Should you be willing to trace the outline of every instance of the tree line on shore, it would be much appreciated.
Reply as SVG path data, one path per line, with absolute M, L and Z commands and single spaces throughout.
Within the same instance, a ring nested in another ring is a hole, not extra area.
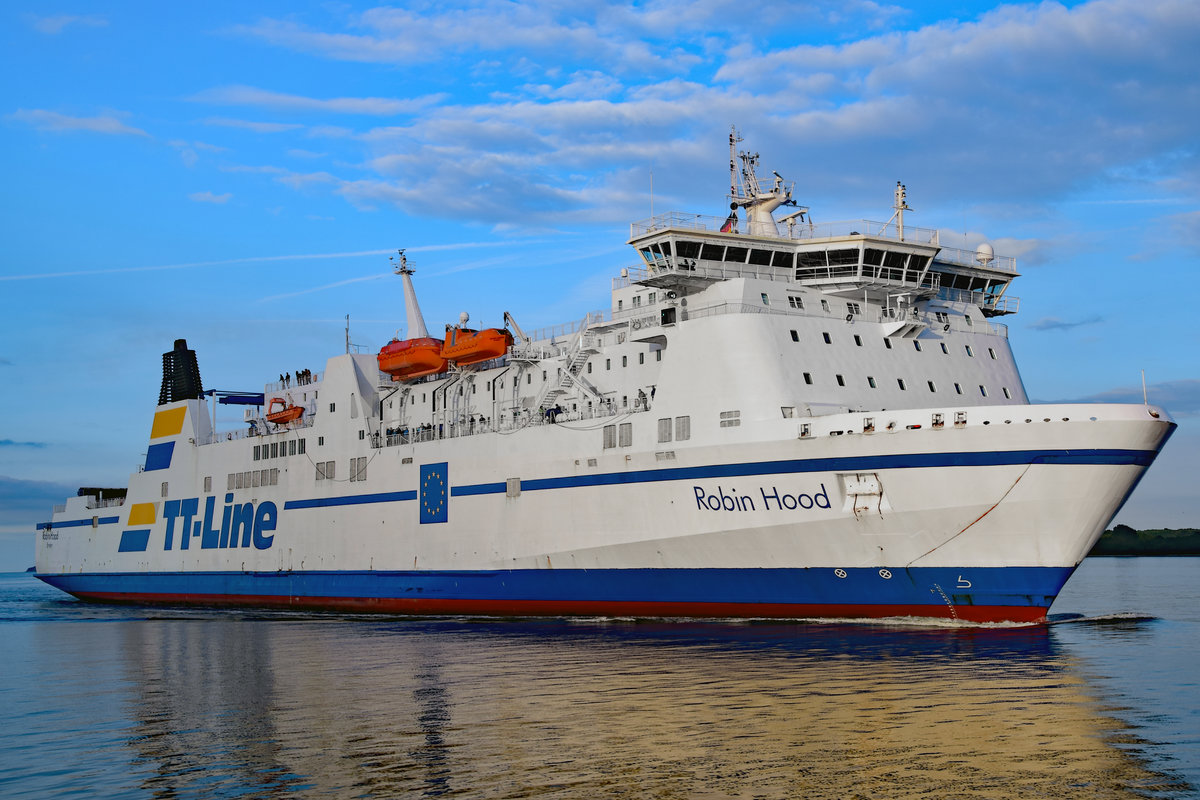
M 1088 555 L 1113 556 L 1200 555 L 1200 529 L 1159 529 L 1137 530 L 1125 525 L 1118 525 L 1104 533 Z

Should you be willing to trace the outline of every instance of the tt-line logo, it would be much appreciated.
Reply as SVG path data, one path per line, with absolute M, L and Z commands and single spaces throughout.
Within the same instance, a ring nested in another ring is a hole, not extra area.
M 192 539 L 199 539 L 199 548 L 204 549 L 254 547 L 261 550 L 271 548 L 274 536 L 266 534 L 276 528 L 278 511 L 274 502 L 264 501 L 255 508 L 254 503 L 235 504 L 233 493 L 227 493 L 221 515 L 220 529 L 214 527 L 215 511 L 215 498 L 211 496 L 205 498 L 203 517 L 199 516 L 199 497 L 168 501 L 163 504 L 163 516 L 166 522 L 164 550 L 172 550 L 175 542 L 176 523 L 179 522 L 179 549 L 189 549 Z
M 830 509 L 831 505 L 823 482 L 818 491 L 807 493 L 800 492 L 792 494 L 780 491 L 778 487 L 757 487 L 757 493 L 762 497 L 756 497 L 754 492 L 740 494 L 733 487 L 726 490 L 718 485 L 715 490 L 695 485 L 693 490 L 698 510 L 704 510 L 716 512 L 751 512 L 759 510 L 759 500 L 763 511 L 780 510 L 807 510 L 815 508 Z

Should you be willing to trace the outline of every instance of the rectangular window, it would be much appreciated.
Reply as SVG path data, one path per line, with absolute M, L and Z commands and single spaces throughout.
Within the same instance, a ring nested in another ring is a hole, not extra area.
M 979 389 L 981 394 L 981 396 L 986 397 L 987 395 L 987 391 L 985 386 L 983 385 L 979 385 Z
M 799 342 L 798 331 L 794 329 L 790 331 L 791 338 L 793 342 Z
M 627 367 L 627 355 L 623 355 L 622 358 L 622 368 Z
M 606 365 L 606 370 L 611 370 L 611 359 L 606 359 L 605 361 Z
M 306 450 L 305 446 L 306 440 L 301 438 L 298 442 L 298 454 L 305 454 Z
M 350 482 L 366 480 L 367 462 L 367 457 L 359 457 L 350 459 Z
M 740 410 L 736 410 L 732 411 L 725 411 L 720 413 L 720 421 L 719 425 L 723 428 L 740 426 Z
M 165 498 L 168 496 L 168 482 L 162 482 L 161 487 L 161 496 Z
M 989 347 L 988 350 L 989 355 L 992 360 L 997 360 L 997 356 L 995 351 L 994 349 Z
M 316 466 L 316 480 L 320 481 L 326 479 L 325 470 L 325 462 L 317 462 L 315 466 Z
M 859 303 L 853 302 L 847 302 L 847 311 L 849 315 L 861 315 L 861 307 Z
M 806 385 L 813 385 L 813 380 L 810 373 L 804 371 L 803 376 Z
M 257 461 L 260 460 L 260 445 L 254 445 L 253 450 L 253 460 Z
M 765 292 L 760 295 L 763 305 L 769 305 L 769 297 Z
M 906 390 L 906 385 L 904 379 L 898 379 L 898 385 L 901 391 Z
M 845 387 L 844 377 L 840 373 L 835 376 L 838 386 Z
M 653 305 L 656 301 L 656 293 L 651 291 L 648 295 L 647 300 L 648 305 Z
M 947 313 L 943 312 L 935 312 L 935 317 L 939 323 L 943 323 L 944 324 L 948 323 L 948 317 Z
M 616 448 L 616 425 L 606 425 L 603 429 L 603 448 L 607 449 Z
M 628 447 L 632 445 L 632 423 L 621 423 L 619 426 L 619 446 L 624 447 Z
M 868 386 L 873 389 L 878 387 L 877 386 L 875 378 L 871 376 L 867 376 Z
M 831 337 L 829 333 L 827 332 L 823 332 L 823 338 L 825 343 L 827 344 L 831 344 Z
M 963 392 L 960 384 L 956 382 L 955 381 L 954 386 L 956 393 L 960 395 L 964 393 Z
M 1005 398 L 1007 399 L 1011 399 L 1011 395 L 1009 391 L 1006 387 L 1003 387 L 1002 390 Z
M 892 349 L 892 345 L 889 338 L 884 338 L 884 342 L 886 350 L 887 349 Z
M 658 443 L 667 443 L 672 441 L 672 422 L 671 418 L 663 418 L 658 420 Z
M 288 444 L 289 455 L 293 456 L 297 454 L 297 444 L 296 440 L 290 440 Z
M 947 343 L 941 342 L 940 345 L 941 349 L 944 354 L 949 354 L 948 348 L 946 344 Z
M 590 374 L 592 373 L 592 363 L 589 361 L 587 364 L 587 373 Z
M 789 295 L 788 298 L 790 307 L 800 310 L 804 309 L 803 302 L 801 297 Z
M 329 409 L 331 413 L 335 411 L 335 403 L 330 403 Z
M 934 381 L 930 380 L 928 382 L 927 380 L 928 387 L 931 392 L 936 392 L 936 387 Z
M 861 336 L 856 334 L 853 337 L 856 346 L 863 346 Z
M 641 296 L 635 295 L 632 299 L 632 307 L 636 308 L 641 306 Z
M 690 439 L 690 416 L 680 416 L 675 418 L 675 437 L 676 441 L 684 441 Z
M 260 471 L 256 470 L 248 474 L 248 478 L 247 485 L 253 487 L 259 487 L 263 477 L 265 476 L 269 476 L 269 470 L 264 470 Z
M 973 357 L 973 353 L 972 349 L 970 345 L 966 345 L 965 347 L 965 351 L 968 356 L 969 357 Z
M 822 310 L 827 313 L 830 312 L 830 306 L 828 300 L 822 298 L 821 302 Z
M 662 359 L 662 351 L 661 349 L 656 351 L 656 361 L 661 361 Z
M 278 442 L 271 442 L 271 458 L 278 458 Z
M 227 491 L 233 491 L 235 488 L 235 474 L 231 473 L 227 475 Z
M 644 359 L 645 353 L 643 352 L 639 352 L 638 355 L 638 361 L 639 365 L 644 364 Z
M 235 474 L 235 488 L 240 489 L 245 488 L 245 473 L 240 472 Z
M 212 477 L 207 475 L 204 479 L 204 493 L 212 493 Z
M 270 471 L 270 481 L 271 485 L 278 485 L 279 469 L 277 468 L 272 468 Z
M 922 348 L 920 341 L 914 339 L 913 342 L 915 350 L 919 352 L 923 349 Z

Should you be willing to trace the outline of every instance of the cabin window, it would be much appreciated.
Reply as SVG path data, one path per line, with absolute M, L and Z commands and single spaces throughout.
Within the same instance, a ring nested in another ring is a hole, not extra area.
M 803 378 L 806 385 L 812 385 L 813 381 L 810 373 L 804 371 Z
M 836 374 L 835 376 L 838 386 L 843 387 L 845 386 L 844 376 L 840 374 Z
M 353 482 L 366 480 L 367 457 L 359 457 L 350 459 L 350 481 Z
M 288 444 L 289 454 L 293 456 L 297 454 L 297 444 L 296 440 L 290 440 Z
M 638 355 L 638 361 L 639 365 L 644 364 L 644 357 L 645 353 L 643 352 L 639 352 Z
M 635 295 L 632 299 L 632 307 L 637 308 L 641 306 L 641 295 Z
M 623 355 L 622 358 L 622 368 L 627 367 L 627 355 Z
M 994 349 L 989 347 L 988 350 L 989 355 L 992 360 L 997 360 L 997 356 L 995 351 Z
M 927 380 L 928 387 L 931 392 L 936 392 L 936 389 L 935 382 L 931 380 L 929 380 L 928 382 Z
M 606 359 L 605 361 L 606 365 L 606 370 L 611 370 L 611 359 Z
M 656 361 L 661 361 L 662 359 L 662 350 L 658 350 L 657 352 L 656 350 Z
M 827 344 L 831 344 L 831 337 L 829 333 L 827 332 L 823 332 L 823 338 L 825 343 Z
M 592 363 L 589 361 L 587 365 L 587 373 L 590 374 L 592 373 Z
M 329 410 L 331 413 L 335 411 L 335 403 L 330 403 Z
M 856 334 L 853 338 L 856 345 L 861 347 L 863 344 L 861 336 Z
M 923 349 L 922 348 L 920 341 L 914 339 L 913 342 L 915 350 L 919 352 Z
M 621 423 L 618 430 L 619 434 L 619 447 L 628 447 L 632 445 L 632 423 Z
M 973 353 L 972 349 L 970 345 L 965 345 L 965 351 L 968 356 L 969 357 L 973 357 Z
M 964 393 L 963 392 L 960 384 L 956 382 L 955 381 L 954 386 L 956 393 L 960 395 Z
M 306 450 L 305 443 L 306 445 L 306 440 L 301 438 L 298 442 L 298 446 L 297 448 L 298 454 L 305 454 Z
M 861 315 L 861 307 L 859 303 L 853 302 L 847 302 L 847 310 L 848 314 L 853 315 Z
M 761 266 L 770 266 L 772 258 L 772 251 L 756 249 L 751 249 L 748 260 L 750 264 Z
M 935 317 L 937 321 L 944 324 L 948 324 L 948 314 L 945 312 L 935 312 Z
M 940 345 L 941 349 L 944 354 L 949 354 L 948 348 L 946 344 L 947 343 L 941 342 Z
M 903 391 L 906 390 L 906 384 L 904 380 L 905 379 L 897 379 L 899 388 Z
M 1005 398 L 1007 399 L 1011 399 L 1011 395 L 1007 387 L 1003 387 L 1002 390 Z
M 617 310 L 619 311 L 623 309 L 623 301 L 622 299 L 618 299 Z
M 797 296 L 788 295 L 788 299 L 790 307 L 800 310 L 804 309 L 802 298 Z
M 789 331 L 793 342 L 799 342 L 798 330 L 793 329 Z
M 982 397 L 987 397 L 987 391 L 985 386 L 983 385 L 979 385 L 979 389 Z
M 740 426 L 740 410 L 720 412 L 720 417 L 719 426 L 723 428 Z
M 363 430 L 359 430 L 358 434 L 360 435 L 358 437 L 360 441 L 365 439 L 365 431 Z
M 886 349 L 892 349 L 892 345 L 889 338 L 884 338 L 884 344 Z
M 965 321 L 968 326 L 973 326 L 973 321 L 970 315 L 964 315 L 964 317 Z
M 616 448 L 616 425 L 606 425 L 603 429 L 603 448 L 607 449 Z
M 830 311 L 830 306 L 828 300 L 822 298 L 821 302 L 822 310 L 827 313 L 831 312 Z
M 350 415 L 352 419 L 357 418 L 358 416 L 358 408 L 355 402 L 355 396 L 352 392 L 350 396 L 351 411 Z
M 232 492 L 235 488 L 235 474 L 231 473 L 227 475 L 227 490 Z
M 206 476 L 204 480 L 204 493 L 212 493 L 212 476 Z
M 278 458 L 278 442 L 272 442 L 270 446 L 271 450 L 271 458 Z
M 161 496 L 165 498 L 168 496 L 168 482 L 162 482 L 161 487 Z
M 649 292 L 647 298 L 647 305 L 653 305 L 656 301 L 656 292 Z
M 761 293 L 760 295 L 763 306 L 769 305 L 769 298 L 767 293 Z
M 256 488 L 262 485 L 270 485 L 269 480 L 269 470 L 265 469 L 260 471 L 254 471 L 248 474 L 247 485 L 252 488 Z
M 690 439 L 690 416 L 680 416 L 675 418 L 675 437 L 676 441 L 684 441 Z
M 254 445 L 253 450 L 253 460 L 257 461 L 260 460 L 260 445 Z
M 663 418 L 658 420 L 658 437 L 657 441 L 660 443 L 667 443 L 672 441 L 672 422 L 671 418 Z
M 532 379 L 532 375 L 531 373 L 527 373 L 527 385 L 531 385 Z M 461 393 L 461 388 L 460 390 L 460 395 Z
M 871 376 L 867 376 L 868 386 L 873 389 L 878 387 L 877 386 L 875 378 Z
M 319 435 L 318 440 L 318 446 L 323 446 L 324 444 L 324 437 Z

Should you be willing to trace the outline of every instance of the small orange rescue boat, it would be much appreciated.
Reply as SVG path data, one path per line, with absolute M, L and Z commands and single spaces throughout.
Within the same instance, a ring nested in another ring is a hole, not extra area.
M 441 355 L 442 341 L 431 337 L 402 340 L 394 339 L 380 350 L 377 358 L 380 370 L 393 376 L 393 380 L 410 380 L 446 371 L 448 361 Z
M 300 418 L 304 412 L 303 406 L 297 406 L 286 403 L 284 399 L 280 397 L 273 397 L 270 401 L 266 416 L 266 420 L 271 423 L 281 425 L 290 423 Z M 275 411 L 277 405 L 281 408 Z
M 459 365 L 469 365 L 504 356 L 513 342 L 513 335 L 505 329 L 487 329 L 478 331 L 459 327 L 449 327 L 441 351 L 442 357 L 452 361 Z

